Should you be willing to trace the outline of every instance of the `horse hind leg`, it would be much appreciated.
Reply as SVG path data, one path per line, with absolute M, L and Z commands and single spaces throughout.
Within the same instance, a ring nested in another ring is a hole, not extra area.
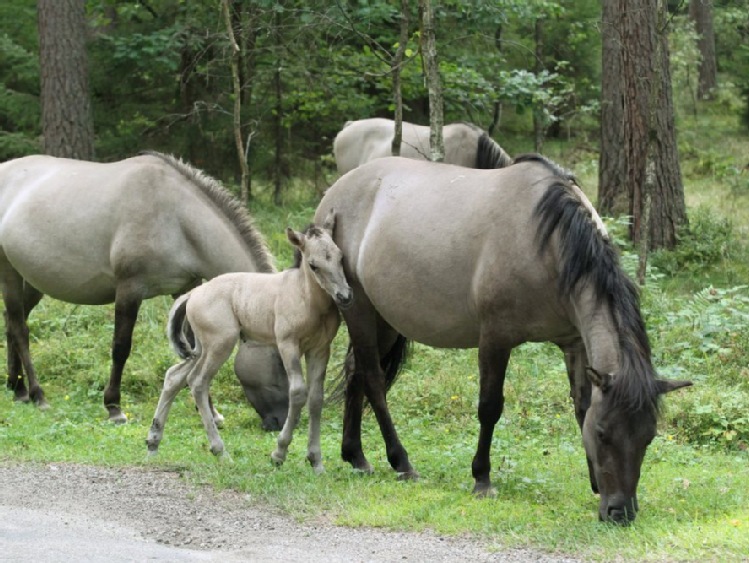
M 330 345 L 315 353 L 308 353 L 306 358 L 309 393 L 308 397 L 309 419 L 309 428 L 307 454 L 307 458 L 315 473 L 319 474 L 324 471 L 322 459 L 320 440 L 320 431 L 324 392 L 324 382 L 326 369 L 330 354 Z
M 477 497 L 493 496 L 495 492 L 491 484 L 490 475 L 491 466 L 490 453 L 492 439 L 495 426 L 502 414 L 504 403 L 503 388 L 506 370 L 509 360 L 511 349 L 496 348 L 489 339 L 482 338 L 479 349 L 480 389 L 479 393 L 478 416 L 480 427 L 477 449 L 472 462 L 472 472 L 475 482 L 473 492 Z
M 152 422 L 146 442 L 149 455 L 154 455 L 158 453 L 158 448 L 162 438 L 169 411 L 178 392 L 186 386 L 188 376 L 196 363 L 194 359 L 188 359 L 169 368 L 166 372 L 162 391 Z
M 5 307 L 8 376 L 7 383 L 8 388 L 14 391 L 15 399 L 24 402 L 31 400 L 40 408 L 45 409 L 49 406 L 37 378 L 31 358 L 29 346 L 29 331 L 27 321 L 30 312 L 42 298 L 42 294 L 26 283 L 16 271 L 8 267 L 3 269 L 0 281 Z M 24 372 L 28 379 L 28 390 L 23 380 Z

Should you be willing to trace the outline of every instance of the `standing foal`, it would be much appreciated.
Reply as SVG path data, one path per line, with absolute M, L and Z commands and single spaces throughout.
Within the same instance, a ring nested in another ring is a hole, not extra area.
M 309 389 L 310 426 L 307 458 L 316 472 L 322 472 L 320 430 L 324 378 L 332 341 L 339 327 L 340 319 L 336 305 L 344 309 L 352 303 L 352 292 L 344 276 L 341 252 L 332 239 L 336 216 L 331 210 L 321 227 L 312 225 L 302 234 L 287 227 L 287 237 L 295 249 L 295 267 L 279 273 L 232 273 L 218 276 L 179 298 L 170 311 L 167 329 L 170 342 L 183 361 L 168 369 L 147 441 L 149 454 L 157 453 L 170 407 L 180 389 L 190 386 L 209 439 L 211 452 L 218 457 L 224 454 L 224 445 L 219 435 L 209 403 L 208 391 L 213 377 L 231 354 L 239 338 L 277 346 L 289 379 L 289 412 L 271 457 L 276 464 L 282 465 L 308 394 L 300 359 L 305 356 Z

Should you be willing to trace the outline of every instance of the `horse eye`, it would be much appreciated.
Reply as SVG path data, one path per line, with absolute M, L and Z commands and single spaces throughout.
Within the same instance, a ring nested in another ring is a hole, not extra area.
M 596 426 L 595 430 L 597 438 L 603 443 L 608 443 L 608 438 L 603 427 L 601 426 Z

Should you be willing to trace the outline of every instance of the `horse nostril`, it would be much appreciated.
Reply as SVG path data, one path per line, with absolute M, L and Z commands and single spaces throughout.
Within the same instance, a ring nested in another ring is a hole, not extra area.
M 635 517 L 635 512 L 630 508 L 619 506 L 609 506 L 607 510 L 607 517 L 608 521 L 618 524 L 627 525 L 634 521 Z

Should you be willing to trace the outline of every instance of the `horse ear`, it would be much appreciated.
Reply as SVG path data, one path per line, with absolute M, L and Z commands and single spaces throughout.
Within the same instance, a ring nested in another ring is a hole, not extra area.
M 604 393 L 611 387 L 612 374 L 606 373 L 602 373 L 596 370 L 590 366 L 586 366 L 586 373 L 588 377 L 592 384 L 600 388 Z
M 300 249 L 300 250 L 304 248 L 305 238 L 303 234 L 295 231 L 288 226 L 286 230 L 287 237 L 291 244 L 296 247 Z
M 693 385 L 693 381 L 681 380 L 677 380 L 657 379 L 658 394 L 663 394 L 668 393 L 675 390 Z
M 336 216 L 334 208 L 331 208 L 326 217 L 323 223 L 322 228 L 328 231 L 332 236 L 334 233 L 336 220 Z

